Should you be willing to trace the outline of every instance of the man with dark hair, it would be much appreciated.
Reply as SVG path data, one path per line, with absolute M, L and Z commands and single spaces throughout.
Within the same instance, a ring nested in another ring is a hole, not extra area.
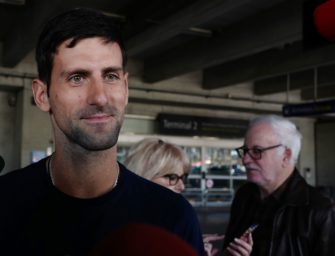
M 59 15 L 49 21 L 40 35 L 36 50 L 39 78 L 34 80 L 32 86 L 34 98 L 38 108 L 50 114 L 54 134 L 55 152 L 50 156 L 26 167 L 12 172 L 0 178 L 0 255 L 87 255 L 92 252 L 116 230 L 132 223 L 139 223 L 155 226 L 175 234 L 194 248 L 199 255 L 203 255 L 203 244 L 199 224 L 194 211 L 189 203 L 181 196 L 148 181 L 134 174 L 117 162 L 116 146 L 128 99 L 128 75 L 125 69 L 126 56 L 118 27 L 114 25 L 108 17 L 99 12 L 86 9 L 75 9 Z
M 301 135 L 294 123 L 280 116 L 271 115 L 257 117 L 250 122 L 245 138 L 243 146 L 237 149 L 237 153 L 241 158 L 246 169 L 248 182 L 237 191 L 231 207 L 231 217 L 224 240 L 225 255 L 283 256 L 281 255 L 300 256 L 314 255 L 327 256 L 334 255 L 335 247 L 335 205 L 330 199 L 323 196 L 313 187 L 308 185 L 295 167 L 301 147 Z

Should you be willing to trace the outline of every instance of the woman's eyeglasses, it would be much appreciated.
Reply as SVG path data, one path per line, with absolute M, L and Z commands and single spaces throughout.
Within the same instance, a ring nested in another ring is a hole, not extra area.
M 169 185 L 172 186 L 176 185 L 180 179 L 184 183 L 186 183 L 188 174 L 184 174 L 180 176 L 176 174 L 167 174 L 163 176 L 163 177 L 168 179 L 169 181 Z

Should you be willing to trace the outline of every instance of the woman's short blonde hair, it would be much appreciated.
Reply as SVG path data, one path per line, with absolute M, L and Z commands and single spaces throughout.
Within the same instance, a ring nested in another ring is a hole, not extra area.
M 142 140 L 131 147 L 126 156 L 124 163 L 128 169 L 145 178 L 151 180 L 154 178 L 163 176 L 167 174 L 174 173 L 178 169 L 182 169 L 185 174 L 190 170 L 190 163 L 188 158 L 186 154 L 183 149 L 178 146 L 164 141 L 160 139 L 154 138 L 148 138 Z

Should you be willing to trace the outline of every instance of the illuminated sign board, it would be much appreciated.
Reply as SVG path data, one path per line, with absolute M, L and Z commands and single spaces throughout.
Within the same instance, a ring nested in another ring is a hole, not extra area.
M 283 106 L 282 110 L 283 116 L 289 117 L 290 116 L 308 116 L 325 114 L 330 113 L 334 113 L 335 111 L 335 100 L 330 100 L 326 101 L 323 101 L 307 103 L 299 104 L 287 104 Z
M 230 138 L 239 138 L 243 137 L 246 131 L 249 122 L 245 120 L 218 118 L 205 117 L 193 116 L 175 115 L 171 114 L 159 114 L 157 118 L 159 126 L 159 133 L 164 134 L 174 135 L 197 136 L 212 136 Z

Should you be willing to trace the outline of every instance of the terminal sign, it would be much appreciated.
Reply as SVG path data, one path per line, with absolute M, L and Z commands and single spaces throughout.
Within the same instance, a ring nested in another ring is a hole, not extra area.
M 326 100 L 328 101 L 323 101 L 307 103 L 299 104 L 287 104 L 283 106 L 282 110 L 283 116 L 288 116 L 286 117 L 293 116 L 308 116 L 324 114 L 330 113 L 334 113 L 335 111 L 335 100 Z
M 164 134 L 182 135 L 191 136 L 212 136 L 221 137 L 238 138 L 243 137 L 246 130 L 248 124 L 247 120 L 230 119 L 220 118 L 215 118 L 195 116 L 190 116 L 167 114 L 159 114 L 157 118 L 159 125 L 159 133 Z

